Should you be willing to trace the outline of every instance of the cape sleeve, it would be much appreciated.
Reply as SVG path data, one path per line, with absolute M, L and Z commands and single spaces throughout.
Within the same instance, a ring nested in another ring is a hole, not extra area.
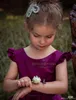
M 10 48 L 7 50 L 7 54 L 10 59 L 15 62 L 16 62 L 16 50 L 14 48 Z
M 65 52 L 61 54 L 56 64 L 56 65 L 62 63 L 64 60 L 65 58 L 68 62 L 71 58 L 72 60 L 72 53 L 70 52 Z

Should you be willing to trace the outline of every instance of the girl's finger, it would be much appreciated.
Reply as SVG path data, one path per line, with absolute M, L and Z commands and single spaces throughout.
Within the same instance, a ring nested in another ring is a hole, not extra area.
M 25 86 L 25 82 L 24 79 L 20 79 L 22 80 L 18 80 L 18 86 L 20 87 L 24 87 Z
M 25 84 L 25 80 L 23 79 L 19 82 L 21 82 L 21 86 L 23 86 L 24 88 Z
M 19 79 L 17 83 L 19 87 L 21 87 L 21 83 Z
M 16 99 L 19 94 L 20 93 L 16 93 L 13 97 L 13 99 L 11 100 L 16 100 Z
M 18 95 L 16 100 L 19 100 L 19 98 L 23 98 L 25 95 L 24 91 L 23 91 Z
M 26 87 L 30 86 L 30 82 L 28 82 L 30 81 L 26 82 Z
M 29 86 L 32 87 L 32 83 L 30 79 L 29 84 Z
M 12 100 L 16 100 L 16 99 L 20 93 L 21 91 L 22 90 L 18 90 L 14 95 L 12 99 Z
M 12 100 L 16 100 L 16 98 L 18 95 L 18 93 L 17 93 L 13 96 Z
M 26 80 L 24 80 L 24 86 L 28 86 L 26 84 L 29 82 Z
M 15 100 L 19 100 L 19 98 L 22 98 L 29 93 L 29 88 L 27 88 L 22 91 L 21 92 L 17 97 L 17 99 Z

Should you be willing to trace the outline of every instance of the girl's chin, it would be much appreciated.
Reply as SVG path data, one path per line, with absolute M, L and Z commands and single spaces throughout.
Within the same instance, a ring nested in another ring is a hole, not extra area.
M 36 49 L 41 50 L 45 49 L 46 47 L 37 46 Z

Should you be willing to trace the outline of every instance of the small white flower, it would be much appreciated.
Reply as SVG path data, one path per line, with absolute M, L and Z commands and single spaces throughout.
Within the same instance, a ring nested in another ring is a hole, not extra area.
M 32 80 L 32 82 L 37 84 L 38 83 L 42 82 L 41 81 L 40 77 L 36 76 L 34 76 Z

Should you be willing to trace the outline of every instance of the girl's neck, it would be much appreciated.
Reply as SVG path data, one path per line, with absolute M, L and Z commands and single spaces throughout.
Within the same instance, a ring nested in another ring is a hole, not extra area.
M 30 44 L 29 46 L 31 51 L 32 49 L 33 52 L 40 53 L 45 52 L 49 47 L 46 48 L 42 50 L 40 50 L 36 48 L 32 45 Z
M 55 50 L 51 45 L 46 48 L 42 50 L 37 49 L 31 45 L 29 45 L 29 50 L 33 51 L 35 54 L 42 54 L 43 52 L 43 55 L 46 51 L 46 53 L 51 52 L 53 52 Z
M 39 50 L 35 49 L 32 45 L 27 46 L 29 47 L 24 48 L 25 51 L 28 56 L 32 58 L 37 59 L 43 58 L 49 55 L 55 51 L 57 50 L 55 49 L 51 46 L 52 45 L 48 46 L 45 50 Z

